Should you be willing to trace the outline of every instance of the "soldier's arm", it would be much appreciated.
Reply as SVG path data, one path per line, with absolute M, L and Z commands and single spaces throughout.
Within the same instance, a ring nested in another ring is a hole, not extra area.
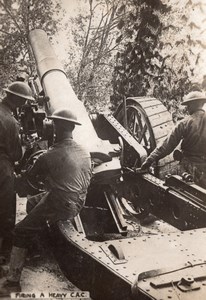
M 7 149 L 6 150 L 8 155 L 13 162 L 19 161 L 22 157 L 22 150 L 21 141 L 19 135 L 19 127 L 17 123 L 13 123 L 9 128 L 7 133 L 6 133 L 8 136 L 6 140 L 6 145 Z
M 148 157 L 144 163 L 145 166 L 145 163 L 147 167 L 151 165 L 153 162 L 162 158 L 163 158 L 171 153 L 177 146 L 185 135 L 185 121 L 183 120 L 175 126 L 175 127 L 172 131 L 166 138 L 162 143 L 162 144 L 155 148 L 151 154 Z
M 46 153 L 44 153 L 40 155 L 34 163 L 27 171 L 27 176 L 31 181 L 35 182 L 40 181 L 44 181 L 45 177 L 46 178 L 48 171 L 48 169 L 45 157 L 46 155 Z

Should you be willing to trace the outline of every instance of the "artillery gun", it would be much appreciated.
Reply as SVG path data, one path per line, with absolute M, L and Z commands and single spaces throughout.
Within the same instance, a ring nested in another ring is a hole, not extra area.
M 27 146 L 24 157 L 20 165 L 21 172 L 25 170 L 41 152 L 45 150 L 52 143 L 53 137 L 52 124 L 46 119 L 55 109 L 64 108 L 74 109 L 83 125 L 75 130 L 75 139 L 89 149 L 93 163 L 93 178 L 88 193 L 85 205 L 80 214 L 71 224 L 68 220 L 54 225 L 48 225 L 51 237 L 55 242 L 55 254 L 62 269 L 71 281 L 81 289 L 90 291 L 92 299 L 136 299 L 140 300 L 151 299 L 205 299 L 206 293 L 206 263 L 205 256 L 206 244 L 205 240 L 206 234 L 206 191 L 193 183 L 189 175 L 179 176 L 169 174 L 175 169 L 176 163 L 171 156 L 163 160 L 156 166 L 151 174 L 146 173 L 142 174 L 138 169 L 145 158 L 170 130 L 173 125 L 170 115 L 158 99 L 144 97 L 138 98 L 128 98 L 118 108 L 115 114 L 98 114 L 89 116 L 82 102 L 78 100 L 68 80 L 49 43 L 46 33 L 41 30 L 30 31 L 29 39 L 36 62 L 38 74 L 38 80 L 31 80 L 30 84 L 33 90 L 36 101 L 23 111 L 23 141 Z M 171 225 L 166 233 L 141 230 L 138 222 L 140 216 L 150 212 Z M 19 196 L 38 193 L 43 186 L 34 186 L 26 177 L 23 191 L 19 191 Z M 197 241 L 201 242 L 201 247 L 197 246 Z

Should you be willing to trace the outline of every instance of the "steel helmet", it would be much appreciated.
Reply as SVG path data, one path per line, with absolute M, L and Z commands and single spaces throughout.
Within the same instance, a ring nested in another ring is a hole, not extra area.
M 6 88 L 4 88 L 4 92 L 5 90 L 8 94 L 9 93 L 16 95 L 25 99 L 31 100 L 35 100 L 32 96 L 32 92 L 30 88 L 26 83 L 18 81 L 16 81 L 12 83 Z
M 47 117 L 50 119 L 55 120 L 60 120 L 67 121 L 73 123 L 77 125 L 81 125 L 81 123 L 77 121 L 77 117 L 75 113 L 67 109 L 59 109 L 55 111 L 54 111 L 52 115 Z
M 189 93 L 183 98 L 182 106 L 183 105 L 187 105 L 189 102 L 194 101 L 205 101 L 206 103 L 206 96 L 204 92 L 198 91 L 193 91 Z

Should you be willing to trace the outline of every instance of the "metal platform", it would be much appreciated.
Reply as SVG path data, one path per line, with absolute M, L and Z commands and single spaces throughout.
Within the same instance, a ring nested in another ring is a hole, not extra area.
M 78 233 L 69 222 L 61 222 L 58 226 L 59 233 L 58 238 L 63 242 L 64 246 L 61 251 L 64 258 L 63 268 L 71 280 L 74 268 L 78 269 L 79 276 L 74 277 L 75 283 L 79 288 L 89 290 L 93 299 L 131 299 L 132 295 L 131 289 L 136 299 L 171 299 L 180 300 L 194 299 L 203 300 L 206 296 L 206 230 L 202 229 L 186 231 L 185 232 L 174 230 L 175 232 L 162 233 L 154 234 L 142 233 L 138 236 L 130 238 L 122 238 L 102 242 L 90 241 L 82 234 Z M 200 248 L 193 241 L 201 242 Z

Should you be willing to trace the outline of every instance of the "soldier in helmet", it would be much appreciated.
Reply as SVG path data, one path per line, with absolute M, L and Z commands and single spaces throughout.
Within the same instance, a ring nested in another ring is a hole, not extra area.
M 7 238 L 11 236 L 11 232 L 14 227 L 15 223 L 16 205 L 14 189 L 14 163 L 22 158 L 22 151 L 21 144 L 19 136 L 19 127 L 17 121 L 14 117 L 17 108 L 25 104 L 26 100 L 33 100 L 32 95 L 31 89 L 26 83 L 20 82 L 12 82 L 8 87 L 4 89 L 6 95 L 0 103 L 0 170 L 1 174 L 0 179 L 0 252 L 1 250 L 3 241 Z M 5 258 L 4 256 L 0 256 L 0 263 L 4 262 Z
M 91 170 L 91 160 L 89 152 L 73 140 L 73 131 L 76 125 L 81 125 L 77 120 L 76 115 L 70 111 L 65 109 L 55 111 L 49 118 L 53 120 L 56 134 L 56 143 L 47 151 L 38 158 L 30 170 L 28 174 L 31 180 L 38 177 L 40 175 L 45 184 L 45 188 L 47 192 L 39 197 L 31 197 L 28 204 L 29 213 L 23 220 L 16 225 L 14 232 L 14 242 L 11 255 L 10 263 L 9 274 L 6 280 L 0 288 L 0 294 L 5 296 L 12 291 L 16 292 L 21 290 L 19 282 L 25 259 L 28 246 L 36 234 L 40 234 L 43 228 L 45 228 L 47 220 L 51 224 L 60 220 L 72 220 L 80 211 L 84 204 L 88 186 L 89 186 L 92 173 Z
M 206 101 L 206 97 L 204 93 L 200 91 L 192 91 L 184 97 L 183 105 L 187 106 L 189 116 L 179 122 L 176 126 L 160 146 L 157 147 L 147 158 L 141 167 L 143 170 L 149 168 L 153 162 L 157 161 L 162 158 L 168 155 L 175 149 L 177 145 L 181 142 L 181 148 L 182 156 L 180 162 L 180 168 L 179 173 L 188 172 L 193 175 L 195 183 L 204 188 L 206 188 L 206 115 L 205 110 L 202 108 Z

